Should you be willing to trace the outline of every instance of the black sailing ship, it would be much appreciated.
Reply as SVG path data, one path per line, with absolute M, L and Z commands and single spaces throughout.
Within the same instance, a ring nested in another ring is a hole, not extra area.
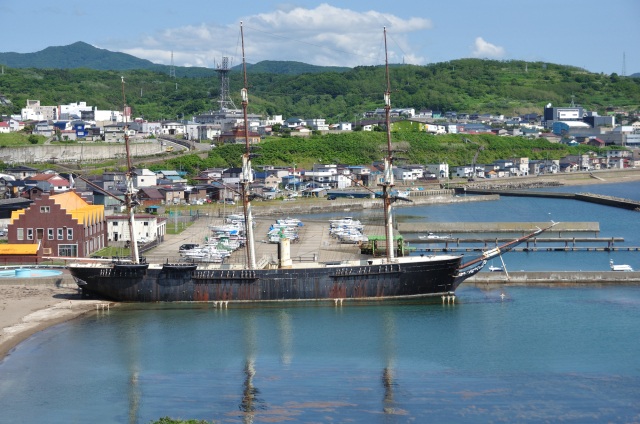
M 135 204 L 129 149 L 129 139 L 125 137 L 128 164 L 126 204 L 129 220 L 132 253 L 130 261 L 100 263 L 80 262 L 68 266 L 69 270 L 84 294 L 119 301 L 150 302 L 168 301 L 251 302 L 303 301 L 361 301 L 398 300 L 446 296 L 452 295 L 461 282 L 480 271 L 491 257 L 495 257 L 543 231 L 539 229 L 530 234 L 483 253 L 478 259 L 462 264 L 462 255 L 413 256 L 395 257 L 393 244 L 392 205 L 396 200 L 408 200 L 393 194 L 394 182 L 392 168 L 393 157 L 390 128 L 390 85 L 386 33 L 384 28 L 386 82 L 385 103 L 387 142 L 387 154 L 384 160 L 384 179 L 381 185 L 385 225 L 386 257 L 325 263 L 313 262 L 292 263 L 288 254 L 289 240 L 283 238 L 278 246 L 279 260 L 277 264 L 256 260 L 254 243 L 250 188 L 252 183 L 251 160 L 247 114 L 248 98 L 243 28 L 241 23 L 244 87 L 241 91 L 244 119 L 245 151 L 242 157 L 241 191 L 246 233 L 246 264 L 152 264 L 139 257 L 135 240 L 133 208 Z

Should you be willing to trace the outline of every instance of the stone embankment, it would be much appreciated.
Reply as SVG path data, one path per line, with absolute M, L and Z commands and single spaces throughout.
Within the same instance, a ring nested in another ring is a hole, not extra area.
M 514 181 L 502 181 L 496 182 L 492 181 L 488 182 L 479 182 L 469 183 L 466 185 L 467 189 L 492 190 L 521 190 L 563 186 L 564 184 L 559 181 L 544 181 L 526 180 L 527 181 L 518 180 Z

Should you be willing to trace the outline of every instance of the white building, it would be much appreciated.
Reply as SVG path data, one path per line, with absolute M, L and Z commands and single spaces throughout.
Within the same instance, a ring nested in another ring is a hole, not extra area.
M 21 120 L 36 120 L 41 121 L 58 120 L 58 108 L 55 106 L 41 106 L 39 100 L 29 100 L 28 98 L 26 107 L 21 110 Z
M 446 127 L 443 125 L 429 124 L 425 124 L 425 130 L 427 133 L 436 134 L 445 134 L 446 132 Z M 457 128 L 456 131 L 457 133 Z
M 284 124 L 284 120 L 282 115 L 276 115 L 268 117 L 265 120 L 261 121 L 261 125 L 264 126 L 282 125 Z
M 65 105 L 59 105 L 59 115 L 61 120 L 81 119 L 83 111 L 92 111 L 92 106 L 87 106 L 86 102 L 78 102 Z
M 155 240 L 162 237 L 166 234 L 166 220 L 158 221 L 158 217 L 154 215 L 139 214 L 134 216 L 134 230 L 136 239 L 140 242 L 146 242 Z M 130 234 L 128 217 L 124 215 L 112 215 L 106 217 L 107 221 L 107 232 L 108 240 L 112 242 L 121 241 L 130 241 Z
M 134 187 L 136 188 L 156 186 L 157 184 L 157 177 L 156 173 L 147 169 L 134 169 L 133 179 Z
M 317 131 L 328 131 L 329 127 L 324 118 L 315 118 L 314 119 L 310 119 L 306 120 L 306 125 Z
M 427 164 L 425 168 L 427 172 L 431 174 L 435 174 L 438 178 L 448 178 L 449 174 L 449 165 L 446 163 L 440 163 L 438 164 Z

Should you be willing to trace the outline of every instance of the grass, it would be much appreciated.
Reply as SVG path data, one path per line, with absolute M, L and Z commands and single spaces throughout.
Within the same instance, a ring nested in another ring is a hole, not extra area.
M 124 257 L 130 257 L 130 248 L 112 247 L 107 247 L 93 253 L 92 256 L 101 257 L 111 257 L 115 256 Z
M 17 132 L 13 132 L 9 133 L 0 134 L 0 147 L 32 146 L 28 139 L 30 135 L 25 133 Z M 42 145 L 47 138 L 43 136 L 34 136 L 38 138 L 38 143 L 36 144 Z

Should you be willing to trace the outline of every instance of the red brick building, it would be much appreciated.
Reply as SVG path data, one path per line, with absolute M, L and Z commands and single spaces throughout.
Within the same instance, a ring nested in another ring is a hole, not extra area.
M 38 252 L 43 256 L 86 257 L 94 252 L 103 248 L 107 245 L 107 228 L 103 205 L 92 205 L 88 203 L 73 191 L 52 195 L 44 194 L 27 208 L 12 213 L 7 235 L 9 244 L 39 244 Z

